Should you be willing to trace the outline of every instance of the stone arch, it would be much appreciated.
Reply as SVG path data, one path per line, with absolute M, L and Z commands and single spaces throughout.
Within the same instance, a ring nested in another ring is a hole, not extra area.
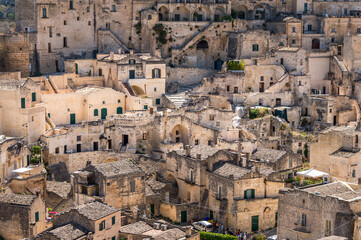
M 246 19 L 248 18 L 247 14 L 248 10 L 246 6 L 242 5 L 236 10 L 237 12 L 237 17 L 240 19 Z
M 168 173 L 165 178 L 166 181 L 172 184 L 172 187 L 170 193 L 170 197 L 174 199 L 174 198 L 178 198 L 178 183 L 176 179 L 172 174 Z
M 256 5 L 254 9 L 255 19 L 258 20 L 264 20 L 265 18 L 265 11 L 266 13 L 264 6 L 261 4 L 257 4 L 259 5 Z
M 169 19 L 169 9 L 167 7 L 163 6 L 158 9 L 159 21 L 168 21 Z
M 219 6 L 215 9 L 214 16 L 214 21 L 222 21 L 222 20 L 225 15 L 225 11 L 223 7 Z
M 194 11 L 192 15 L 193 17 L 193 21 L 210 21 L 211 17 L 210 11 L 209 8 L 205 7 L 206 6 L 201 6 Z
M 189 134 L 187 127 L 186 128 L 183 124 L 179 124 L 175 126 L 174 126 L 171 132 L 170 133 L 171 141 L 174 142 L 180 142 L 184 144 L 185 145 L 187 145 L 189 141 L 188 132 Z
M 140 87 L 136 85 L 133 85 L 131 86 L 135 94 L 139 96 L 144 96 L 145 94 L 144 90 Z
M 198 42 L 196 48 L 198 50 L 205 50 L 209 48 L 208 42 L 206 40 L 202 40 Z
M 182 6 L 178 6 L 173 12 L 173 20 L 178 21 L 186 21 L 190 20 L 190 12 L 187 7 Z

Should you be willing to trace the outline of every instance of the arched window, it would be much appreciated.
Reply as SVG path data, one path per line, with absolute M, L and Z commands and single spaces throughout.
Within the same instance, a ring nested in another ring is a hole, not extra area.
M 94 116 L 98 116 L 98 109 L 94 109 Z
M 208 42 L 204 40 L 200 40 L 202 41 L 198 42 L 197 47 L 197 49 L 202 49 L 200 50 L 207 49 L 209 48 L 208 43 Z
M 76 62 L 75 67 L 75 73 L 78 74 L 78 64 Z
M 122 107 L 118 107 L 117 110 L 117 114 L 122 114 L 123 112 Z
M 253 52 L 258 52 L 259 50 L 259 45 L 257 44 L 253 44 L 252 48 L 253 50 Z
M 42 10 L 42 16 L 43 18 L 47 18 L 47 9 L 44 7 Z

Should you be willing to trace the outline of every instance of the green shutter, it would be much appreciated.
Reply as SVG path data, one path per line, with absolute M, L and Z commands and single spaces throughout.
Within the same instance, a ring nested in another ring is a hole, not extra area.
M 116 236 L 114 236 L 113 235 L 112 240 L 116 240 Z
M 34 93 L 36 92 L 32 93 L 32 100 L 33 102 L 36 101 L 36 93 Z
M 95 109 L 94 112 L 94 116 L 98 116 L 98 109 Z
M 244 193 L 244 199 L 247 199 L 247 190 L 245 190 Z
M 21 108 L 23 108 L 24 110 L 25 106 L 25 98 L 21 98 Z
M 112 225 L 116 224 L 115 223 L 115 216 L 113 216 L 112 219 Z
M 252 198 L 255 198 L 255 189 L 250 190 L 252 191 Z
M 148 105 L 144 105 L 144 109 L 147 110 L 148 109 Z
M 48 115 L 49 119 L 51 115 L 50 114 L 49 112 Z
M 75 114 L 70 114 L 70 124 L 75 124 L 76 122 L 76 118 Z
M 159 105 L 160 103 L 160 99 L 156 99 L 156 105 Z
M 30 165 L 30 155 L 27 155 L 27 166 Z
M 117 114 L 122 114 L 123 112 L 122 107 L 118 107 L 117 110 Z
M 39 220 L 39 212 L 36 212 L 35 215 L 35 222 L 38 222 Z

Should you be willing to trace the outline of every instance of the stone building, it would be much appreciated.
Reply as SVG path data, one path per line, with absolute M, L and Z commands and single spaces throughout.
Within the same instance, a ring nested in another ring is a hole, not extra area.
M 92 202 L 89 203 L 70 208 L 54 216 L 53 223 L 53 227 L 45 231 L 38 234 L 34 239 L 68 239 L 92 239 L 96 240 L 107 239 L 118 239 L 118 232 L 121 226 L 121 213 L 119 209 L 107 205 L 99 202 Z
M 280 191 L 279 203 L 278 210 L 279 208 L 277 234 L 279 238 L 300 239 L 319 239 L 326 236 L 335 235 L 352 239 L 354 228 L 354 216 L 360 212 L 360 186 L 356 184 L 351 184 L 343 182 L 336 182 L 328 184 L 308 187 L 300 189 L 285 189 Z
M 90 164 L 82 170 L 74 173 L 75 179 L 76 198 L 79 202 L 86 202 L 92 199 L 98 199 L 112 206 L 120 209 L 134 211 L 136 208 L 140 213 L 144 213 L 145 197 L 145 176 L 142 170 L 130 160 L 123 159 L 117 161 L 100 164 Z
M 36 142 L 45 131 L 45 107 L 42 99 L 40 86 L 30 79 L 25 80 L 13 79 L 0 80 L 0 123 L 0 133 L 7 136 L 18 137 L 24 137 L 25 142 L 30 143 Z
M 45 203 L 40 196 L 36 195 L 12 194 L 6 194 L 0 193 L 0 210 L 1 214 L 0 221 L 1 225 L 0 230 L 0 234 L 3 238 L 11 240 L 15 240 L 25 238 L 30 238 L 41 232 L 46 229 Z

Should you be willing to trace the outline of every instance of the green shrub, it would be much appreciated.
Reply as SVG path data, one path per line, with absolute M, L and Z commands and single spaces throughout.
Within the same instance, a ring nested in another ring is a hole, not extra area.
M 31 161 L 30 159 L 31 164 L 37 164 L 41 162 L 41 150 L 40 146 L 36 146 L 32 147 L 32 152 Z
M 257 234 L 254 238 L 253 236 L 253 240 L 266 240 L 266 236 L 264 234 L 260 233 L 261 234 Z
M 141 22 L 137 22 L 139 23 L 135 24 L 135 26 L 134 26 L 136 30 L 136 33 L 139 34 L 141 33 L 141 29 L 142 27 Z
M 166 44 L 167 42 L 167 38 L 166 40 L 167 34 L 167 33 L 164 29 L 164 28 L 163 24 L 157 24 L 153 27 L 153 31 L 154 30 L 157 35 L 158 33 L 157 41 L 161 43 L 162 44 Z
M 251 108 L 250 111 L 250 119 L 260 118 L 265 116 L 270 114 L 269 113 L 269 112 L 267 108 Z
M 237 240 L 237 238 L 236 236 L 220 234 L 216 233 L 206 232 L 200 232 L 200 236 L 202 240 Z
M 244 68 L 244 64 L 245 64 L 243 60 L 239 61 L 228 61 L 227 64 L 228 70 L 242 70 L 243 72 Z

